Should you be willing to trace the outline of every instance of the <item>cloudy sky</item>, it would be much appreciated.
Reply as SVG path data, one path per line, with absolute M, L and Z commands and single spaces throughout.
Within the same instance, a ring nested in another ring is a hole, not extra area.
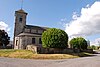
M 94 43 L 97 44 L 99 43 L 100 39 L 99 35 L 98 37 L 97 34 L 100 35 L 100 10 L 99 5 L 100 7 L 100 1 L 97 1 L 95 2 L 94 3 L 90 5 L 91 4 L 87 4 L 84 8 L 83 6 L 80 10 L 80 14 L 76 13 L 78 12 L 73 12 L 72 19 L 68 24 L 67 22 L 65 26 L 65 30 L 69 35 L 70 37 L 81 36 L 88 38 L 86 37 L 91 36 L 93 37 L 97 36 L 97 37 L 94 41 L 94 38 L 91 43 L 94 44 Z
M 23 8 L 28 14 L 27 20 L 27 24 L 38 25 L 40 26 L 51 27 L 59 28 L 65 30 L 68 34 L 70 38 L 77 37 L 77 36 L 81 36 L 91 41 L 91 44 L 95 44 L 97 45 L 100 40 L 100 7 L 99 9 L 100 5 L 100 0 L 24 0 L 23 4 Z M 9 34 L 10 38 L 11 36 L 11 41 L 13 38 L 14 21 L 14 18 L 15 20 L 14 15 L 15 11 L 20 9 L 21 7 L 21 0 L 0 0 L 0 29 L 2 29 L 6 30 Z

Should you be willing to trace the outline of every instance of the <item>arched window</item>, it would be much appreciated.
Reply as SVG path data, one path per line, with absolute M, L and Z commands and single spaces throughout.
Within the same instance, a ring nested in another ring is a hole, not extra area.
M 35 38 L 32 38 L 32 44 L 35 44 Z
M 16 40 L 16 46 L 18 46 L 18 40 Z
M 39 40 L 39 44 L 42 44 L 42 41 L 40 37 Z

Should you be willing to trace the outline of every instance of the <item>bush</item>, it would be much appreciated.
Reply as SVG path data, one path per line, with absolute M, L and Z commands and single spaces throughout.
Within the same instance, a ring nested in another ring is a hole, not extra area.
M 52 28 L 49 29 L 43 32 L 42 37 L 42 46 L 45 48 L 67 48 L 68 44 L 67 46 L 68 40 L 68 36 L 66 32 L 60 29 Z
M 96 46 L 94 45 L 93 45 L 90 47 L 94 50 L 96 50 Z
M 99 48 L 99 46 L 91 45 L 93 46 L 88 47 L 94 50 L 98 50 Z
M 73 38 L 70 42 L 71 47 L 75 49 L 87 49 L 87 42 L 84 38 L 80 37 L 76 37 L 78 38 Z

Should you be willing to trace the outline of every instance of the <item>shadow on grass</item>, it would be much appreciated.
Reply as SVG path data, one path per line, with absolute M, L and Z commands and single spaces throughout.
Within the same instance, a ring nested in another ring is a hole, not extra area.
M 81 52 L 79 53 L 47 53 L 50 54 L 68 54 L 73 56 L 84 57 L 89 57 L 98 56 L 95 54 L 100 54 L 97 52 L 89 53 L 85 52 Z
M 79 53 L 69 53 L 70 55 L 82 57 L 89 57 L 98 56 L 95 54 L 98 54 L 98 52 L 89 53 L 85 52 L 81 52 Z

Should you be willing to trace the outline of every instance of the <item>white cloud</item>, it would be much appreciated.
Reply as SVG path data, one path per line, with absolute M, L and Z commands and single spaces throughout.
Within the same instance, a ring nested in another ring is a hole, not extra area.
M 87 9 L 90 5 L 88 4 L 86 5 Z
M 71 23 L 67 24 L 66 25 L 65 30 L 68 34 L 70 36 L 88 36 L 94 34 L 100 34 L 100 1 L 98 1 L 96 2 L 90 6 L 91 5 L 88 5 L 84 8 L 81 9 L 81 15 L 80 16 L 76 13 L 74 11 L 72 18 L 73 20 L 69 22 Z
M 60 20 L 63 22 L 67 20 L 66 18 L 65 18 Z
M 72 19 L 75 20 L 77 19 L 79 15 L 78 14 L 77 12 L 73 12 L 73 14 Z
M 91 45 L 95 45 L 100 46 L 100 38 L 95 39 L 92 43 L 91 41 Z
M 6 30 L 4 31 L 9 32 L 10 30 L 9 26 L 4 22 L 2 21 L 0 21 L 0 29 L 2 30 Z
M 67 20 L 68 19 L 64 18 L 60 20 L 59 24 L 63 26 L 65 29 Z

